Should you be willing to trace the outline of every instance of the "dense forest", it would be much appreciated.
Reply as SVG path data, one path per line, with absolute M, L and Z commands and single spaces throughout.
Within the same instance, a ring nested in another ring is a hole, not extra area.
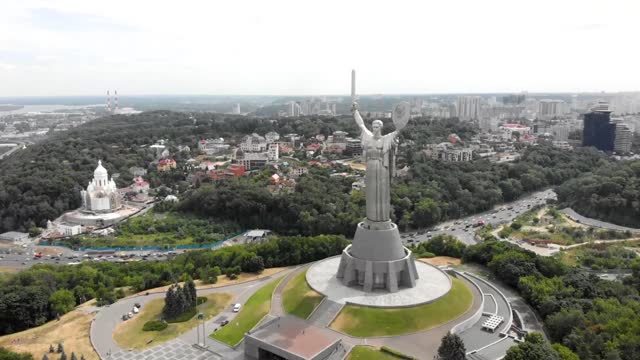
M 497 164 L 482 160 L 466 163 L 444 163 L 417 157 L 410 161 L 412 170 L 407 178 L 396 178 L 392 186 L 392 218 L 402 229 L 427 227 L 442 221 L 487 210 L 500 203 L 514 200 L 527 193 L 563 183 L 608 162 L 604 156 L 590 149 L 581 149 L 569 152 L 550 147 L 539 146 L 528 148 L 519 162 Z M 266 180 L 247 179 L 222 182 L 204 186 L 186 193 L 178 207 L 180 211 L 193 213 L 226 222 L 237 221 L 244 228 L 268 228 L 283 234 L 317 235 L 322 234 L 341 234 L 351 237 L 356 224 L 364 217 L 364 195 L 358 191 L 350 193 L 352 180 L 338 177 L 331 177 L 328 169 L 315 168 L 299 180 L 294 192 L 273 196 L 266 190 Z
M 364 197 L 357 192 L 350 193 L 351 179 L 331 177 L 328 170 L 315 169 L 299 180 L 294 192 L 272 196 L 266 189 L 267 177 L 208 183 L 194 190 L 182 170 L 159 174 L 152 164 L 157 155 L 146 147 L 164 138 L 180 163 L 191 155 L 176 153 L 176 145 L 188 145 L 194 150 L 199 138 L 222 137 L 234 141 L 246 133 L 276 131 L 281 134 L 296 133 L 308 138 L 320 134 L 328 135 L 337 130 L 344 130 L 357 137 L 358 130 L 351 117 L 309 117 L 272 120 L 207 113 L 182 113 L 155 111 L 132 116 L 113 116 L 102 118 L 52 137 L 0 161 L 0 232 L 10 230 L 28 230 L 34 226 L 44 227 L 46 221 L 80 205 L 79 190 L 89 182 L 99 158 L 111 174 L 119 173 L 118 186 L 129 185 L 132 175 L 127 171 L 130 166 L 139 166 L 149 169 L 148 178 L 152 186 L 167 185 L 181 194 L 180 211 L 205 216 L 238 228 L 266 227 L 283 234 L 296 235 L 342 234 L 351 237 L 354 226 L 364 215 Z M 518 162 L 497 164 L 480 159 L 469 163 L 445 163 L 424 158 L 419 154 L 424 144 L 442 141 L 451 133 L 456 133 L 465 141 L 477 131 L 471 124 L 452 119 L 415 118 L 411 120 L 403 132 L 398 159 L 399 166 L 409 165 L 411 169 L 407 177 L 395 179 L 392 185 L 392 217 L 403 229 L 427 227 L 438 222 L 486 210 L 499 203 L 516 199 L 523 194 L 579 177 L 597 168 L 605 168 L 609 163 L 605 156 L 591 149 L 579 149 L 569 152 L 545 146 L 529 147 Z M 392 129 L 391 121 L 386 121 L 385 132 Z
M 76 305 L 96 297 L 99 305 L 110 304 L 126 294 L 119 288 L 130 286 L 135 292 L 170 284 L 190 278 L 198 279 L 209 274 L 212 269 L 232 277 L 241 272 L 259 272 L 265 267 L 288 266 L 311 262 L 339 254 L 348 243 L 343 236 L 319 236 L 317 237 L 286 237 L 276 238 L 264 243 L 246 246 L 232 246 L 213 251 L 191 251 L 165 262 L 95 263 L 84 263 L 73 266 L 38 265 L 13 275 L 0 276 L 0 335 L 7 334 L 40 325 L 72 309 Z
M 624 279 L 624 283 L 603 280 L 576 267 L 567 267 L 557 258 L 541 257 L 507 242 L 487 241 L 480 244 L 467 247 L 463 256 L 463 261 L 477 263 L 488 266 L 496 277 L 517 290 L 544 320 L 545 328 L 552 341 L 563 346 L 553 346 L 556 351 L 566 354 L 569 350 L 583 360 L 607 360 L 611 359 L 632 360 L 640 358 L 640 260 L 634 260 L 633 275 Z M 509 359 L 523 359 L 516 356 Z
M 621 225 L 640 228 L 640 160 L 629 162 L 610 162 L 594 168 L 589 172 L 581 176 L 566 182 L 557 189 L 558 200 L 584 216 L 596 218 Z

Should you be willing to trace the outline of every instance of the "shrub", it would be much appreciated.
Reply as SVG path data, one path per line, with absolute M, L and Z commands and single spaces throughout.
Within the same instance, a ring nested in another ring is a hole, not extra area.
M 205 297 L 197 297 L 197 305 L 200 305 L 206 302 L 207 300 L 207 298 Z
M 402 353 L 398 351 L 385 346 L 382 346 L 380 349 L 382 352 L 390 354 L 398 358 L 408 360 L 414 360 L 415 358 L 408 355 Z
M 185 312 L 173 318 L 166 319 L 167 324 L 168 323 L 173 323 L 184 322 L 189 320 L 195 316 L 198 310 L 194 307 L 185 311 Z
M 160 331 L 165 329 L 169 326 L 166 322 L 158 320 L 153 320 L 145 323 L 143 327 L 143 331 Z

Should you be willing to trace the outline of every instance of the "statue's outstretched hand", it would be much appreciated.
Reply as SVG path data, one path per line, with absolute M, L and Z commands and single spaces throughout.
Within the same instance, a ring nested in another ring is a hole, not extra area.
M 352 103 L 352 112 L 358 110 L 358 102 L 354 100 Z

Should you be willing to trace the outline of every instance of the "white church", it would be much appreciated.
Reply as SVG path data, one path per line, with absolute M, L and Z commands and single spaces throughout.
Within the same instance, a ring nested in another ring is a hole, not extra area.
M 98 165 L 94 172 L 94 178 L 88 185 L 87 189 L 81 191 L 82 203 L 85 210 L 96 212 L 110 212 L 120 208 L 121 203 L 114 179 L 109 179 L 107 170 L 102 165 L 100 159 Z

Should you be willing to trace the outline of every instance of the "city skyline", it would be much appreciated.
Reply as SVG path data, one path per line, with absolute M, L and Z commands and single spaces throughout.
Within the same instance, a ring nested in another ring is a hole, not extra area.
M 479 3 L 467 1 L 434 4 L 408 1 L 392 4 L 344 4 L 333 0 L 307 10 L 296 2 L 265 3 L 252 1 L 224 4 L 193 1 L 180 8 L 157 3 L 113 1 L 107 2 L 60 1 L 53 5 L 45 1 L 6 1 L 0 7 L 0 84 L 0 96 L 38 96 L 101 95 L 108 89 L 118 88 L 123 94 L 300 95 L 348 94 L 348 75 L 354 67 L 362 77 L 358 91 L 363 94 L 464 94 L 529 92 L 536 93 L 614 92 L 639 90 L 640 75 L 633 71 L 638 51 L 628 45 L 628 35 L 640 31 L 640 26 L 634 19 L 640 5 L 624 0 L 610 2 L 606 7 L 595 1 L 540 2 L 524 11 L 518 4 L 497 0 Z

